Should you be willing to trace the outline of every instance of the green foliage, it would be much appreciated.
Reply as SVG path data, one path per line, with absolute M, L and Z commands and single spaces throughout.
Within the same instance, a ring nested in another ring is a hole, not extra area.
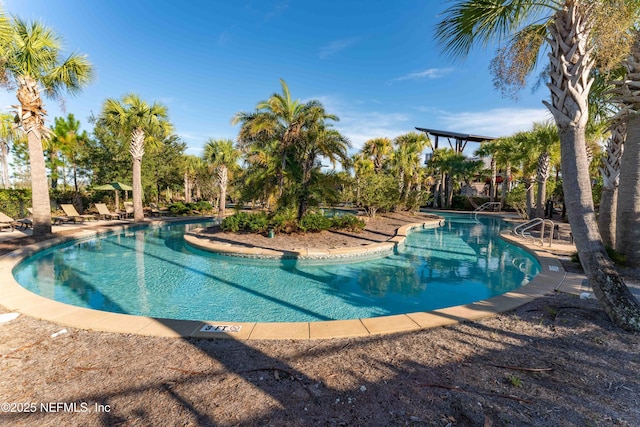
M 332 222 L 331 229 L 346 230 L 354 232 L 358 232 L 363 231 L 366 225 L 364 221 L 356 216 L 351 214 L 345 215 L 332 218 Z
M 526 202 L 526 189 L 521 185 L 515 187 L 507 194 L 506 199 L 506 204 L 510 206 L 516 210 L 522 219 L 528 219 L 528 216 Z
M 168 207 L 168 208 L 172 215 L 184 215 L 190 212 L 191 210 L 190 206 L 188 206 L 182 202 L 176 202 L 172 204 Z M 191 205 L 190 203 L 187 205 Z
M 0 211 L 15 219 L 26 216 L 27 214 L 26 208 L 31 206 L 31 190 L 25 189 L 0 189 Z
M 370 175 L 362 178 L 359 185 L 360 191 L 360 202 L 365 209 L 368 215 L 373 218 L 378 211 L 388 211 L 394 206 L 398 204 L 400 195 L 398 191 L 398 187 L 395 180 L 392 176 L 382 173 Z
M 296 231 L 298 228 L 298 224 L 295 211 L 291 210 L 283 210 L 278 212 L 271 218 L 270 225 L 277 234 L 282 232 L 289 233 Z
M 627 265 L 627 261 L 626 257 L 622 254 L 618 252 L 613 248 L 606 246 L 606 251 L 610 259 L 616 264 L 621 266 L 625 266 Z
M 306 213 L 299 222 L 299 228 L 304 232 L 310 231 L 311 232 L 317 232 L 330 229 L 332 224 L 332 220 L 324 215 L 320 213 Z
M 523 380 L 518 377 L 514 375 L 510 375 L 508 378 L 509 383 L 513 386 L 518 388 L 523 386 Z

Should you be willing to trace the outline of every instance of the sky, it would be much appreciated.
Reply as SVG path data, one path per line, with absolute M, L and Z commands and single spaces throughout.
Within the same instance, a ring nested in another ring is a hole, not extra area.
M 149 103 L 156 101 L 166 105 L 176 133 L 187 145 L 187 153 L 199 155 L 209 138 L 236 138 L 240 127 L 231 125 L 232 116 L 241 111 L 254 111 L 258 103 L 281 91 L 280 78 L 287 82 L 293 98 L 303 101 L 319 100 L 328 112 L 341 118 L 334 126 L 351 141 L 353 154 L 360 149 L 366 140 L 378 137 L 392 138 L 420 127 L 494 137 L 505 136 L 531 128 L 533 122 L 551 118 L 541 101 L 549 96 L 544 87 L 534 92 L 525 88 L 517 101 L 503 98 L 493 86 L 489 65 L 494 50 L 475 49 L 464 61 L 453 61 L 435 41 L 435 28 L 449 2 L 442 0 L 299 1 L 289 0 L 232 1 L 202 0 L 178 1 L 159 0 L 2 0 L 4 12 L 28 20 L 38 20 L 55 30 L 63 39 L 64 53 L 85 53 L 95 68 L 95 79 L 76 97 L 65 96 L 63 104 L 54 100 L 45 100 L 50 122 L 56 117 L 71 113 L 81 121 L 81 129 L 92 131 L 87 117 L 99 113 L 105 99 L 136 93 Z M 14 93 L 0 92 L 0 108 L 4 110 L 17 103 Z

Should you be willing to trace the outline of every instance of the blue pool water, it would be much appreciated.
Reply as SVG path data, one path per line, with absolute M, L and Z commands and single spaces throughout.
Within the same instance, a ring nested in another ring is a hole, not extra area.
M 308 321 L 361 318 L 429 310 L 473 302 L 501 294 L 525 284 L 540 271 L 538 262 L 523 250 L 508 244 L 497 236 L 503 222 L 496 218 L 481 218 L 477 221 L 467 215 L 447 216 L 444 227 L 414 232 L 408 236 L 404 248 L 395 255 L 375 260 L 321 265 L 290 260 L 285 261 L 249 260 L 206 253 L 187 246 L 181 238 L 185 230 L 203 224 L 185 224 L 142 228 L 53 247 L 26 260 L 14 269 L 14 277 L 26 289 L 52 299 L 77 306 L 120 313 L 177 319 L 231 321 Z

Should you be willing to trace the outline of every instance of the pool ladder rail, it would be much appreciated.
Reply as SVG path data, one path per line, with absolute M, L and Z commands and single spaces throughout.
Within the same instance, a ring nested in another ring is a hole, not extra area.
M 494 212 L 500 212 L 501 208 L 501 202 L 486 202 L 476 208 L 475 208 L 472 214 L 475 220 L 477 220 L 477 214 L 484 211 L 491 209 Z
M 541 246 L 545 246 L 544 242 L 545 232 L 546 226 L 549 225 L 549 233 L 548 246 L 551 247 L 554 236 L 555 230 L 555 225 L 553 221 L 548 219 L 539 218 L 535 218 L 527 222 L 519 225 L 515 227 L 512 231 L 513 234 L 520 236 L 524 238 L 529 238 L 533 239 L 534 243 Z M 539 226 L 541 224 L 540 237 L 536 237 L 532 235 L 529 231 L 533 228 Z

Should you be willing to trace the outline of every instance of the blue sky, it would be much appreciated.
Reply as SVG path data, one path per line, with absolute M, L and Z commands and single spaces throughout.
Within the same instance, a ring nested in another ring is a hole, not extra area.
M 198 154 L 208 138 L 235 138 L 239 129 L 229 123 L 236 112 L 254 110 L 257 103 L 280 91 L 280 77 L 287 82 L 294 98 L 304 100 L 317 99 L 323 103 L 327 111 L 340 117 L 336 127 L 351 140 L 355 152 L 368 138 L 393 137 L 420 127 L 492 136 L 502 136 L 530 128 L 533 122 L 551 117 L 540 102 L 549 96 L 545 87 L 534 93 L 526 89 L 517 102 L 502 98 L 494 88 L 488 68 L 493 51 L 475 50 L 464 62 L 454 61 L 442 53 L 434 38 L 434 27 L 448 2 L 431 0 L 367 1 L 218 1 L 192 0 L 184 2 L 162 0 L 3 0 L 4 11 L 29 20 L 39 19 L 63 37 L 65 50 L 85 53 L 96 68 L 96 78 L 79 96 L 65 98 L 64 109 L 54 100 L 45 101 L 51 119 L 71 113 L 81 120 L 83 129 L 92 130 L 87 119 L 92 112 L 98 114 L 105 98 L 118 98 L 133 91 L 149 102 L 160 101 L 166 105 L 177 133 L 188 146 L 188 153 Z M 14 93 L 1 92 L 0 104 L 3 108 L 16 103 Z

